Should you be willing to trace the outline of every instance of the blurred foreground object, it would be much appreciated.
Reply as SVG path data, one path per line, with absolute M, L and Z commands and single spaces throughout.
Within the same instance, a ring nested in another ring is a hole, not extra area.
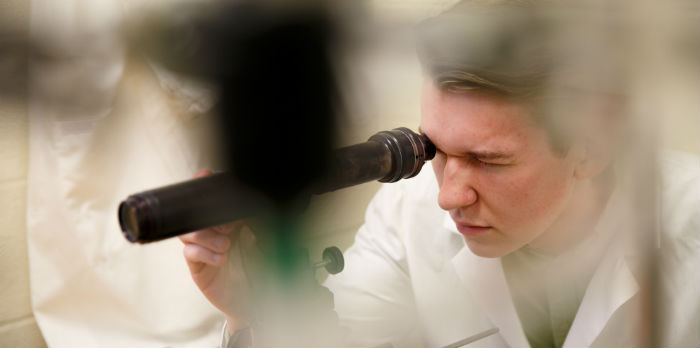
M 252 189 L 257 190 L 275 203 L 287 204 L 296 199 L 298 194 L 319 177 L 327 167 L 330 152 L 333 147 L 336 119 L 340 106 L 331 60 L 336 31 L 325 2 L 314 1 L 286 4 L 275 1 L 241 1 L 241 2 L 189 7 L 175 7 L 161 16 L 145 18 L 143 26 L 137 26 L 136 47 L 154 60 L 173 70 L 205 81 L 214 87 L 219 100 L 215 108 L 222 156 L 234 178 Z

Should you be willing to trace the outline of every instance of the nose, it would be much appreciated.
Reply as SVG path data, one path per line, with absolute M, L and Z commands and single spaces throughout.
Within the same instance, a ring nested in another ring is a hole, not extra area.
M 440 190 L 438 198 L 438 204 L 444 210 L 450 210 L 457 209 L 469 206 L 477 202 L 478 196 L 473 184 L 473 176 L 470 168 L 462 163 L 457 159 L 448 158 L 443 169 L 442 181 L 440 186 Z

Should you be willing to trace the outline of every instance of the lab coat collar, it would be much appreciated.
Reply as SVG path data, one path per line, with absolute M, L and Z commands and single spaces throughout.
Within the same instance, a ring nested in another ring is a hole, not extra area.
M 452 259 L 452 263 L 457 274 L 460 279 L 470 291 L 476 302 L 480 303 L 483 311 L 495 326 L 499 329 L 499 333 L 511 347 L 531 347 L 524 333 L 507 285 L 502 266 L 499 258 L 484 258 L 474 255 L 465 245 Z
M 639 287 L 624 256 L 618 253 L 608 253 L 594 274 L 587 289 L 576 316 L 565 341 L 562 347 L 576 347 L 591 346 L 595 340 L 601 333 L 616 310 L 628 301 L 638 292 Z
M 482 310 L 495 326 L 499 329 L 499 333 L 511 347 L 531 347 L 526 337 L 515 308 L 505 277 L 500 258 L 485 258 L 474 255 L 467 246 L 463 236 L 458 231 L 449 213 L 445 212 L 442 226 L 451 232 L 450 233 L 458 235 L 462 242 L 462 247 L 451 260 L 455 271 L 459 278 L 477 302 L 481 304 Z
M 572 347 L 591 346 L 603 330 L 616 310 L 632 298 L 639 291 L 639 285 L 632 270 L 628 257 L 633 256 L 639 250 L 630 249 L 630 240 L 636 231 L 629 231 L 629 224 L 624 221 L 635 221 L 629 217 L 635 216 L 629 210 L 630 204 L 625 200 L 626 196 L 617 188 L 611 196 L 605 210 L 596 227 L 597 233 L 602 234 L 598 246 L 601 242 L 609 245 L 606 250 L 589 283 L 576 316 L 565 341 L 562 347 Z
M 638 292 L 639 286 L 625 257 L 626 249 L 613 242 L 604 255 L 589 284 L 581 304 L 564 343 L 563 347 L 573 347 L 590 346 L 600 334 L 618 308 L 627 302 Z M 529 342 L 526 337 L 515 308 L 505 277 L 500 258 L 483 258 L 473 254 L 465 244 L 451 260 L 456 273 L 465 286 L 481 305 L 483 311 L 499 330 L 502 337 L 511 347 L 530 347 Z M 449 215 L 445 214 L 443 226 L 453 233 L 459 234 Z M 606 217 L 604 221 L 609 221 Z

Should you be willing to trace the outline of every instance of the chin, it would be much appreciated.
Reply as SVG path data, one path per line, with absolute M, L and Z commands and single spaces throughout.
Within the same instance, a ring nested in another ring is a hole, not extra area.
M 467 238 L 466 243 L 471 252 L 476 255 L 481 257 L 488 258 L 498 258 L 506 255 L 518 248 L 512 248 L 508 246 L 500 245 L 497 243 L 482 243 L 475 240 L 471 240 Z

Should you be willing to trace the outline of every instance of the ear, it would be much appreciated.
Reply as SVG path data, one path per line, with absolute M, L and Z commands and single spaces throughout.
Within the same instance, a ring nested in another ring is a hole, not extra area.
M 611 146 L 600 137 L 589 137 L 580 144 L 575 160 L 574 176 L 579 180 L 592 179 L 601 174 L 611 163 L 613 156 Z

